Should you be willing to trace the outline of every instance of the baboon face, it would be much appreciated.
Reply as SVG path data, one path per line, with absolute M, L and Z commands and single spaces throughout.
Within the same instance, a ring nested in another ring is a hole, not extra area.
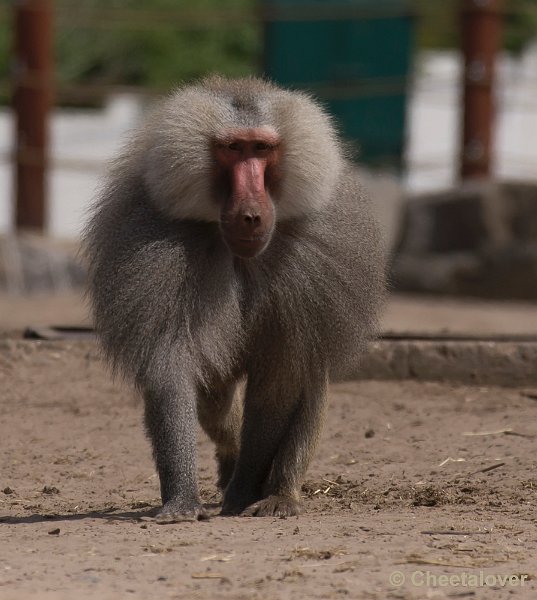
M 317 104 L 304 94 L 283 90 L 260 80 L 233 81 L 211 78 L 199 84 L 179 89 L 161 104 L 130 147 L 139 158 L 129 157 L 129 163 L 138 165 L 150 200 L 163 216 L 173 221 L 211 222 L 218 225 L 223 239 L 231 253 L 242 258 L 253 258 L 268 248 L 276 225 L 286 220 L 307 217 L 331 204 L 344 162 L 338 137 L 330 119 Z
M 281 150 L 279 136 L 270 127 L 244 128 L 231 129 L 221 134 L 214 140 L 213 153 L 215 168 L 215 183 L 220 192 L 220 228 L 225 242 L 233 254 L 242 258 L 251 258 L 262 252 L 270 244 L 275 222 L 275 214 L 273 195 L 280 177 L 279 171 Z

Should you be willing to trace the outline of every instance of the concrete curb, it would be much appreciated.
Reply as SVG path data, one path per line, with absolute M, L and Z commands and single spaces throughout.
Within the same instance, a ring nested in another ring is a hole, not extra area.
M 521 386 L 537 385 L 537 341 L 504 340 L 500 341 L 480 340 L 408 340 L 381 340 L 371 343 L 369 351 L 362 363 L 361 368 L 351 375 L 358 379 L 413 379 L 427 381 L 445 381 L 478 385 Z
M 363 358 L 361 365 L 337 380 L 399 380 L 438 381 L 478 385 L 496 385 L 509 387 L 526 386 L 537 386 L 537 340 L 525 339 L 486 340 L 472 339 L 415 339 L 402 337 L 395 339 L 383 339 L 370 343 L 369 351 Z M 51 337 L 44 339 L 23 339 L 9 335 L 0 338 L 0 368 L 3 361 L 12 362 L 24 357 L 27 361 L 41 352 L 52 352 L 60 350 L 94 352 L 96 357 L 99 352 L 95 339 L 92 335 L 71 336 L 67 338 Z

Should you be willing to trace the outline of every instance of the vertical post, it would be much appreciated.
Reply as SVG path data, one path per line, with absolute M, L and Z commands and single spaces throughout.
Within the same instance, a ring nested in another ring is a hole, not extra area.
M 46 219 L 46 206 L 48 146 L 48 117 L 52 104 L 53 42 L 53 32 L 52 0 L 16 0 L 14 4 L 15 42 L 14 84 L 13 105 L 16 122 L 15 173 L 16 213 L 16 227 L 43 230 Z
M 460 171 L 461 179 L 469 178 L 486 177 L 490 176 L 492 154 L 494 119 L 494 89 L 496 57 L 501 46 L 503 11 L 503 0 L 462 0 L 462 47 L 464 58 L 464 102 L 463 133 Z

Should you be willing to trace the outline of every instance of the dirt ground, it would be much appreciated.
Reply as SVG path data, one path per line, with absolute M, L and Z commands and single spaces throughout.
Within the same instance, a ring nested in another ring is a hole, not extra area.
M 213 516 L 208 521 L 163 526 L 152 521 L 151 512 L 159 503 L 158 483 L 141 423 L 141 407 L 127 387 L 111 381 L 92 342 L 22 342 L 5 335 L 0 338 L 0 596 L 1 600 L 162 598 L 215 599 L 363 598 L 368 599 L 477 598 L 535 598 L 537 587 L 537 453 L 537 390 L 465 387 L 417 382 L 376 382 L 344 383 L 332 386 L 330 410 L 320 446 L 303 488 L 305 514 L 288 519 L 219 517 L 212 446 L 203 435 L 199 436 L 199 473 L 203 499 Z
M 158 482 L 142 427 L 141 406 L 128 387 L 112 382 L 93 343 L 20 341 L 21 329 L 27 325 L 88 325 L 85 308 L 77 292 L 25 298 L 0 296 L 0 600 L 118 598 L 252 599 L 321 598 L 534 598 L 537 587 L 537 529 L 536 490 L 537 390 L 481 388 L 414 382 L 376 382 L 344 383 L 332 386 L 330 409 L 324 434 L 303 488 L 305 514 L 290 519 L 219 518 L 212 445 L 199 433 L 199 472 L 203 499 L 213 517 L 208 521 L 165 526 L 156 524 L 150 516 L 159 503 Z M 530 305 L 396 297 L 388 305 L 383 324 L 385 330 L 469 333 L 537 333 L 537 307 Z

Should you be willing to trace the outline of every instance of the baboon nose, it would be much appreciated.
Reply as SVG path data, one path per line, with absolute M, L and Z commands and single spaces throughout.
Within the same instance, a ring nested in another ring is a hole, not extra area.
M 259 214 L 252 212 L 254 211 L 251 211 L 243 213 L 243 223 L 247 226 L 253 228 L 259 226 L 261 223 L 261 217 Z

